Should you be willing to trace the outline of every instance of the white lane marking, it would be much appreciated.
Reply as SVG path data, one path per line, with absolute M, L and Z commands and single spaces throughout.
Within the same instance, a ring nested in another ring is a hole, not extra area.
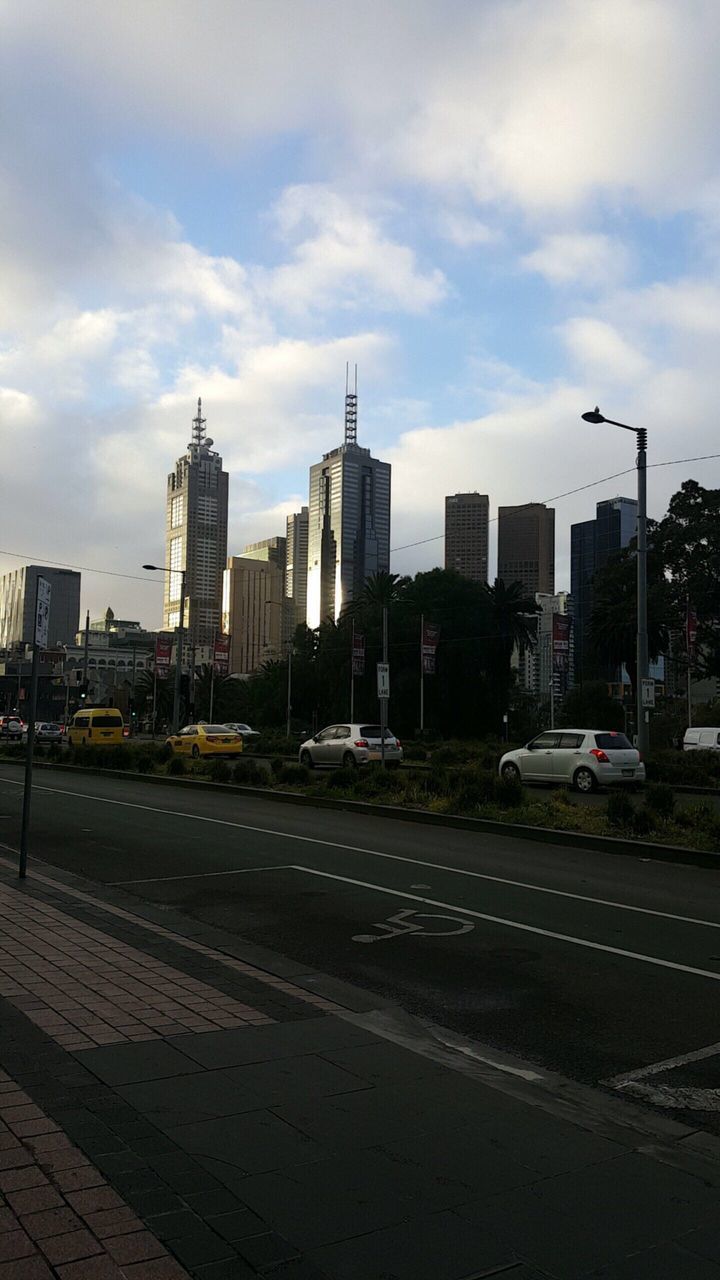
M 661 1085 L 653 1085 L 631 1082 L 623 1090 L 623 1095 L 641 1098 L 654 1105 L 670 1109 L 713 1112 L 720 1111 L 720 1089 L 692 1087 L 673 1087 Z
M 445 872 L 559 897 L 670 920 L 716 929 L 720 929 L 720 922 L 680 915 L 551 888 L 534 884 L 462 869 L 349 844 L 227 820 L 107 798 L 79 792 L 40 786 L 36 786 L 35 790 L 59 795 L 86 799 L 122 807 L 198 821 L 314 844 L 334 849 L 340 849 L 378 858 L 434 869 Z M 5 782 L 11 785 L 22 786 L 22 782 L 0 777 L 0 783 Z M 122 881 L 117 884 L 140 883 L 131 881 Z
M 679 1066 L 698 1061 L 720 1054 L 720 1042 L 685 1054 L 654 1063 L 632 1072 L 622 1073 L 603 1082 L 608 1085 L 617 1088 L 621 1088 L 625 1085 Z
M 200 878 L 211 878 L 221 876 L 228 876 L 283 869 L 295 869 L 291 864 L 286 865 L 272 865 L 211 872 L 193 873 L 164 877 L 159 877 L 111 882 L 103 882 L 111 886 L 121 886 L 154 883 Z
M 576 937 L 477 911 L 459 905 L 437 900 L 359 880 L 298 865 L 297 869 L 312 875 L 320 876 L 388 894 L 392 896 L 420 902 L 514 929 L 550 938 L 586 948 L 697 976 L 720 981 L 720 971 L 709 971 L 647 955 Z

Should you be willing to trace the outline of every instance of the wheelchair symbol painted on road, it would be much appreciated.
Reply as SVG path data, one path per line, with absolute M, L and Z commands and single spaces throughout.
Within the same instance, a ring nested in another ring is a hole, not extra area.
M 450 915 L 438 913 L 420 913 L 412 909 L 404 909 L 399 911 L 385 922 L 378 922 L 372 926 L 379 933 L 352 935 L 352 941 L 367 944 L 402 936 L 448 937 L 461 935 L 472 931 L 475 927 L 474 923 Z M 421 922 L 437 921 L 450 923 L 455 927 L 438 929 Z

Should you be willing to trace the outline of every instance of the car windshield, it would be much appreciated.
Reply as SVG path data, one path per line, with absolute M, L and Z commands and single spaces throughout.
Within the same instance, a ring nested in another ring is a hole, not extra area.
M 625 750 L 632 749 L 632 745 L 624 733 L 617 732 L 595 734 L 595 738 L 597 747 L 606 751 L 611 750 Z

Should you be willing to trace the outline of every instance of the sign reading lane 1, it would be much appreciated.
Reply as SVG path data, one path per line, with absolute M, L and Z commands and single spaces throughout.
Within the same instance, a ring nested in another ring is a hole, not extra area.
M 49 618 L 51 595 L 51 583 L 42 577 L 37 578 L 37 606 L 35 624 L 35 634 L 34 641 L 35 645 L 44 648 L 48 648 Z
M 655 708 L 655 680 L 651 678 L 641 680 L 641 694 L 642 706 L 646 708 Z
M 389 699 L 390 693 L 390 669 L 388 663 L 377 663 L 377 697 L 383 699 Z

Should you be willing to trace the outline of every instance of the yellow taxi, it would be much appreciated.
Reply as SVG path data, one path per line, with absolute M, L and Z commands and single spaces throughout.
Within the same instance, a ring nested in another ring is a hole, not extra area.
M 230 731 L 225 725 L 196 724 L 186 726 L 177 733 L 167 738 L 167 744 L 175 754 L 184 756 L 188 755 L 196 759 L 204 756 L 231 755 L 241 754 L 243 749 L 243 740 L 240 734 Z

